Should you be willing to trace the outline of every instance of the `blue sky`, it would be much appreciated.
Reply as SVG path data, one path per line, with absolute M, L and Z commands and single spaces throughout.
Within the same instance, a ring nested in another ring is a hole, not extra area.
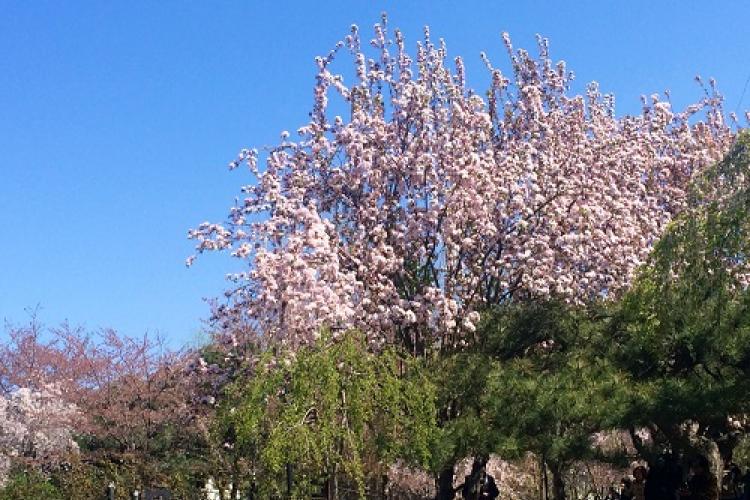
M 0 4 L 0 317 L 15 323 L 27 320 L 25 309 L 41 305 L 40 319 L 51 326 L 63 320 L 93 328 L 108 326 L 132 335 L 158 331 L 174 345 L 196 342 L 208 309 L 202 298 L 219 295 L 225 286 L 223 275 L 237 269 L 238 263 L 218 256 L 201 257 L 190 270 L 183 263 L 193 250 L 185 232 L 204 220 L 221 221 L 246 178 L 243 170 L 228 172 L 225 165 L 244 147 L 273 144 L 281 131 L 303 125 L 311 104 L 315 55 L 325 54 L 357 22 L 366 34 L 385 9 L 392 25 L 403 29 L 411 46 L 429 23 L 434 37 L 445 37 L 451 54 L 465 56 L 470 83 L 479 88 L 487 81 L 478 54 L 484 50 L 496 62 L 504 58 L 499 32 L 509 30 L 516 46 L 532 47 L 535 32 L 550 38 L 553 58 L 566 60 L 581 84 L 596 79 L 604 90 L 616 93 L 619 114 L 638 112 L 640 95 L 670 89 L 677 106 L 700 97 L 694 75 L 715 76 L 731 110 L 737 106 L 750 71 L 749 2 L 743 1 L 496 1 L 310 1 L 120 2 L 7 1 Z M 750 95 L 745 95 L 743 108 L 750 107 Z

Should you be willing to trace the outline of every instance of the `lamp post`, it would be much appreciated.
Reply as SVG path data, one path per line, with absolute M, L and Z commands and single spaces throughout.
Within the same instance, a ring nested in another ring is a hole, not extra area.
M 115 486 L 114 482 L 110 482 L 107 488 L 107 499 L 110 500 L 115 500 Z

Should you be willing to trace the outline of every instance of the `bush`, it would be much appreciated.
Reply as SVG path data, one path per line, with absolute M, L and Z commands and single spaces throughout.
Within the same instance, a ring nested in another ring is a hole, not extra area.
M 10 477 L 4 488 L 0 489 L 0 500 L 27 500 L 31 499 L 48 500 L 63 500 L 63 496 L 57 488 L 46 478 L 40 474 L 35 472 L 22 471 L 14 474 Z

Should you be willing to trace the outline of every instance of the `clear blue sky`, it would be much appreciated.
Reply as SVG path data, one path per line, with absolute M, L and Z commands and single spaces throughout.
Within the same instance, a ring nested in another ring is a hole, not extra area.
M 223 274 L 237 269 L 237 262 L 216 257 L 201 258 L 188 270 L 183 261 L 193 251 L 185 231 L 205 220 L 221 221 L 240 186 L 248 180 L 243 171 L 228 172 L 225 167 L 241 147 L 273 144 L 282 129 L 294 130 L 305 121 L 310 107 L 315 55 L 326 53 L 354 22 L 366 29 L 379 20 L 380 11 L 388 11 L 391 25 L 403 28 L 411 45 L 421 36 L 421 26 L 429 24 L 435 37 L 445 37 L 451 54 L 465 56 L 470 82 L 478 88 L 486 81 L 478 55 L 483 49 L 497 62 L 504 54 L 498 33 L 509 30 L 516 44 L 532 48 L 535 32 L 550 37 L 554 59 L 565 59 L 581 83 L 597 79 L 605 91 L 616 92 L 619 113 L 637 112 L 640 95 L 670 89 L 677 105 L 700 97 L 693 75 L 716 76 L 729 108 L 735 109 L 750 71 L 750 2 L 744 1 L 491 1 L 278 1 L 189 2 L 185 1 L 75 2 L 6 0 L 0 3 L 0 318 L 15 322 L 26 321 L 25 308 L 41 305 L 41 320 L 52 325 L 65 319 L 92 328 L 111 326 L 129 334 L 159 331 L 174 345 L 194 341 L 208 310 L 201 298 L 218 295 L 224 288 Z M 745 95 L 743 107 L 750 107 L 750 95 Z

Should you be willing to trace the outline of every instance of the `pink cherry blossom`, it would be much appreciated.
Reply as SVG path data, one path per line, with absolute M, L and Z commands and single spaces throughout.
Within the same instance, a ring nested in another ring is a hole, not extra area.
M 615 296 L 626 287 L 667 224 L 686 206 L 686 187 L 695 172 L 722 157 L 735 135 L 723 118 L 721 97 L 713 89 L 700 101 L 679 112 L 656 94 L 645 100 L 641 115 L 616 117 L 613 95 L 603 94 L 593 82 L 582 95 L 570 91 L 572 76 L 564 62 L 555 63 L 549 56 L 548 42 L 540 37 L 538 58 L 512 47 L 509 35 L 502 35 L 511 66 L 506 74 L 483 55 L 492 82 L 486 92 L 478 93 L 469 88 L 462 58 L 449 59 L 445 44 L 432 42 L 428 29 L 412 56 L 400 31 L 390 34 L 385 23 L 376 26 L 370 57 L 363 50 L 358 27 L 326 57 L 319 58 L 311 122 L 301 127 L 296 142 L 284 132 L 281 143 L 264 154 L 244 149 L 231 167 L 247 162 L 251 178 L 225 224 L 203 223 L 188 234 L 197 241 L 197 252 L 227 250 L 248 266 L 231 277 L 232 286 L 217 316 L 225 321 L 252 325 L 270 338 L 292 347 L 312 342 L 324 326 L 333 329 L 360 328 L 369 332 L 372 343 L 400 342 L 417 350 L 469 341 L 483 307 L 516 298 L 555 297 L 574 303 Z M 349 50 L 354 71 L 335 73 L 332 66 L 344 46 Z

